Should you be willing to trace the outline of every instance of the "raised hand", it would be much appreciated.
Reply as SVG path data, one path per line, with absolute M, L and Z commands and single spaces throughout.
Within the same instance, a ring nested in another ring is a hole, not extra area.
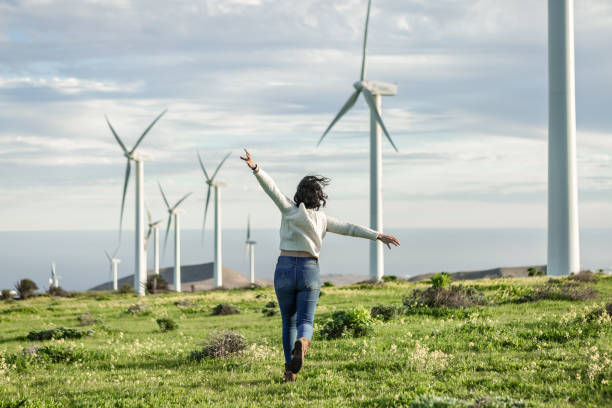
M 246 148 L 244 150 L 246 154 L 246 156 L 245 157 L 241 156 L 239 157 L 244 161 L 245 161 L 248 166 L 253 170 L 256 168 L 256 164 L 253 161 L 250 154 Z
M 391 249 L 391 243 L 395 246 L 399 246 L 400 244 L 399 240 L 398 239 L 391 235 L 379 234 L 380 235 L 376 238 L 379 240 L 383 242 L 383 244 L 387 245 L 388 248 Z

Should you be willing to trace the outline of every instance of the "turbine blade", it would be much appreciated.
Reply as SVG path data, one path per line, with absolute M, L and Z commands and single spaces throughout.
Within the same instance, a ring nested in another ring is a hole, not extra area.
M 325 131 L 319 140 L 317 144 L 318 147 L 324 138 L 335 124 L 346 112 L 352 108 L 357 100 L 359 95 L 362 90 L 358 89 L 351 95 L 339 112 Z
M 197 154 L 199 162 L 201 168 L 204 173 L 206 180 L 210 180 L 210 178 L 205 168 L 199 152 L 197 152 Z
M 368 5 L 365 26 L 364 37 L 362 53 L 362 58 L 361 71 L 360 80 L 364 82 L 365 76 L 365 71 L 366 51 L 367 41 L 368 29 L 370 13 L 371 4 L 371 0 L 369 0 Z
M 177 208 L 182 202 L 192 194 L 192 192 L 190 192 L 185 195 L 176 203 L 172 209 L 173 210 Z
M 204 241 L 205 229 L 205 225 L 206 221 L 207 213 L 209 205 L 211 193 L 211 186 L 209 185 L 208 189 L 207 194 L 204 211 L 203 223 L 202 230 L 202 244 Z
M 163 189 L 159 181 L 158 180 L 158 185 L 164 201 L 168 209 L 170 210 L 171 208 L 163 190 Z
M 137 141 L 136 143 L 130 152 L 130 154 L 134 152 L 139 145 L 150 130 L 157 122 L 167 111 L 167 109 L 164 109 L 154 120 L 146 129 Z
M 245 252 L 244 257 L 245 261 L 248 255 L 249 248 L 249 244 L 247 242 L 245 245 Z
M 109 121 L 107 116 L 105 114 L 105 119 L 114 137 L 121 147 L 124 152 L 127 153 L 128 153 L 128 151 L 124 144 L 121 140 Z
M 381 127 L 385 135 L 397 153 L 398 149 L 392 140 L 385 126 L 375 103 L 374 98 L 372 94 L 369 90 L 364 87 L 363 90 L 364 97 L 366 101 L 370 108 L 371 112 L 374 112 L 376 120 Z
M 129 182 L 129 178 L 131 169 L 131 163 L 129 158 L 128 157 L 127 162 L 124 183 L 122 195 L 121 211 L 120 214 L 119 237 L 121 237 L 122 227 L 122 222 L 125 205 L 125 202 L 126 194 Z
M 225 156 L 221 162 L 217 167 L 215 171 L 212 176 L 211 180 L 214 180 L 216 176 L 216 175 L 224 163 L 231 154 L 231 152 Z
M 112 258 L 108 252 L 107 250 L 104 250 L 105 253 L 107 258 L 108 258 L 108 260 L 112 262 Z
M 145 249 L 147 245 L 149 240 L 152 233 L 152 227 L 150 224 L 145 238 L 145 245 L 144 243 Z
M 152 218 L 149 206 L 148 207 L 148 203 L 145 204 L 148 221 L 148 224 L 151 224 L 152 222 Z
M 167 242 L 172 220 L 172 216 L 171 213 L 168 217 L 168 221 L 165 235 L 164 242 L 164 254 L 167 247 Z
M 247 230 L 247 241 L 251 240 L 250 239 L 250 214 L 248 215 Z

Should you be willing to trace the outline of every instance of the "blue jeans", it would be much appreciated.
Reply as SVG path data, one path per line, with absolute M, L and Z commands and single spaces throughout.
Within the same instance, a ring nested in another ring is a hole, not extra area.
M 315 310 L 319 296 L 321 284 L 318 261 L 316 258 L 293 257 L 287 256 L 279 256 L 276 267 L 274 278 L 274 286 L 282 317 L 282 337 L 285 361 L 289 363 L 291 359 L 291 354 L 295 341 L 299 338 L 304 337 L 311 341 L 313 330 L 313 325 Z

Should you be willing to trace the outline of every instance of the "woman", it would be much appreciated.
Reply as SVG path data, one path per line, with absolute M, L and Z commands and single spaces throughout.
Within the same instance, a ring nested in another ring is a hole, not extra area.
M 319 272 L 318 258 L 323 238 L 327 232 L 381 241 L 391 249 L 391 243 L 397 247 L 400 243 L 394 236 L 383 234 L 365 227 L 340 221 L 324 214 L 320 208 L 325 206 L 327 197 L 322 190 L 331 180 L 320 176 L 305 176 L 300 182 L 292 200 L 283 195 L 270 177 L 254 163 L 249 152 L 245 149 L 246 157 L 241 157 L 253 172 L 262 187 L 282 213 L 280 232 L 280 255 L 277 262 L 274 279 L 274 286 L 282 317 L 282 335 L 285 363 L 284 381 L 295 381 L 296 375 L 301 368 L 312 337 L 315 308 L 319 297 L 321 283 Z

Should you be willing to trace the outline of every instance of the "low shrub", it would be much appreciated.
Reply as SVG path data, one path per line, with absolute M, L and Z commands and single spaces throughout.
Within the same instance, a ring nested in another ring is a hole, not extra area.
M 360 306 L 351 309 L 333 312 L 331 318 L 325 322 L 319 333 L 324 339 L 334 339 L 342 337 L 360 337 L 371 334 L 373 320 L 368 310 Z
M 225 303 L 221 303 L 214 307 L 212 311 L 212 315 L 229 315 L 238 314 L 240 313 L 239 309 L 235 306 L 230 304 Z
M 68 362 L 73 362 L 79 360 L 81 356 L 71 347 L 62 345 L 50 345 L 46 346 L 41 346 L 36 349 L 32 355 L 34 356 L 53 363 Z M 32 353 L 31 351 L 28 352 Z
M 429 280 L 428 282 L 432 285 L 433 288 L 440 289 L 445 288 L 451 284 L 451 277 L 449 273 L 445 272 L 441 272 L 441 273 L 434 274 Z
M 330 281 L 325 281 L 322 286 L 325 287 L 334 287 L 335 285 Z
M 386 275 L 382 277 L 382 278 L 384 282 L 390 282 L 398 280 L 396 275 Z
M 99 350 L 88 350 L 82 347 L 79 347 L 73 344 L 61 343 L 54 343 L 43 346 L 39 344 L 35 344 L 24 348 L 18 353 L 13 353 L 6 355 L 6 360 L 17 367 L 17 369 L 25 371 L 33 363 L 69 363 L 90 361 L 97 360 L 105 360 L 109 357 L 106 352 Z
M 597 277 L 596 274 L 591 271 L 585 270 L 583 270 L 576 274 L 574 274 L 570 275 L 569 279 L 574 280 L 580 282 L 593 282 L 597 281 Z
M 125 284 L 121 286 L 118 291 L 121 294 L 130 294 L 134 292 L 134 290 L 132 286 L 128 284 Z
M 50 296 L 63 297 L 71 297 L 70 293 L 59 286 L 57 287 L 51 286 L 48 291 L 48 292 Z
M 491 302 L 502 304 L 507 303 L 514 303 L 523 297 L 532 294 L 534 290 L 532 286 L 509 284 L 502 283 L 497 285 L 493 285 L 490 289 L 494 290 L 491 296 Z M 481 289 L 487 289 L 486 287 L 484 288 L 481 287 Z
M 517 299 L 517 303 L 534 302 L 544 300 L 556 300 L 579 301 L 583 301 L 595 299 L 598 295 L 598 292 L 593 288 L 589 286 L 585 286 L 575 282 L 570 282 L 551 279 L 547 284 L 536 288 L 531 292 Z
M 27 279 L 23 279 L 15 284 L 15 288 L 20 299 L 26 299 L 31 297 L 38 288 L 37 284 L 31 280 L 26 278 Z
M 162 332 L 165 332 L 177 329 L 178 328 L 178 324 L 173 320 L 169 318 L 157 318 L 156 321 L 159 327 Z
M 534 267 L 530 267 L 527 269 L 528 275 L 529 276 L 544 276 L 546 275 L 546 271 L 542 270 L 538 270 L 538 269 Z
M 127 313 L 135 315 L 138 314 L 142 314 L 146 312 L 148 312 L 147 307 L 144 303 L 137 303 L 132 305 L 128 307 Z
M 264 308 L 263 307 L 262 312 L 266 317 L 270 317 L 274 316 L 278 314 L 278 310 L 270 308 Z
M 521 408 L 529 406 L 524 401 L 520 400 L 516 400 L 506 397 L 491 396 L 479 398 L 474 401 L 462 400 L 450 397 L 442 396 L 420 395 L 408 406 L 411 408 Z
M 152 294 L 163 293 L 168 291 L 168 284 L 164 278 L 160 275 L 154 274 L 149 276 L 146 283 L 146 289 L 147 293 Z
M 605 306 L 606 312 L 607 310 L 608 315 L 612 316 L 612 301 L 611 303 L 607 303 Z
M 398 307 L 381 304 L 376 306 L 372 307 L 370 313 L 372 318 L 374 318 L 385 321 L 389 321 L 397 315 L 399 314 L 400 310 Z
M 205 341 L 203 349 L 199 351 L 195 351 L 191 353 L 190 358 L 195 360 L 199 360 L 203 358 L 221 358 L 242 352 L 247 348 L 247 342 L 245 337 L 240 333 L 227 330 L 222 332 L 215 332 Z
M 416 289 L 409 295 L 403 298 L 403 304 L 408 308 L 421 308 L 425 307 L 432 308 L 444 307 L 451 308 L 467 308 L 486 304 L 486 299 L 477 288 L 461 286 L 451 286 L 447 288 L 441 287 L 432 287 L 425 289 Z
M 1 292 L 1 294 L 2 300 L 9 301 L 13 300 L 13 297 L 11 293 L 11 290 L 7 289 L 3 289 Z
M 50 329 L 35 331 L 30 331 L 27 336 L 27 339 L 34 341 L 35 340 L 68 339 L 76 339 L 91 335 L 95 332 L 92 330 L 83 331 L 72 328 L 61 327 L 58 327 Z
M 278 312 L 277 307 L 277 303 L 274 301 L 269 301 L 266 305 L 262 310 L 262 312 L 266 317 L 270 317 L 275 316 Z
M 86 326 L 95 324 L 100 322 L 102 320 L 98 317 L 96 317 L 88 313 L 83 313 L 77 317 L 80 326 Z

